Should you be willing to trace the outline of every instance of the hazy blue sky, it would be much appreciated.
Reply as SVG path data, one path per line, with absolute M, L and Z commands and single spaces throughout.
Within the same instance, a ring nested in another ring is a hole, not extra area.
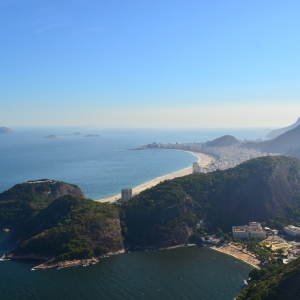
M 45 125 L 96 125 L 108 127 L 187 127 L 280 126 L 292 124 L 300 115 L 300 1 L 252 0 L 187 1 L 167 0 L 127 0 L 91 1 L 77 0 L 0 0 L 0 105 L 0 126 Z

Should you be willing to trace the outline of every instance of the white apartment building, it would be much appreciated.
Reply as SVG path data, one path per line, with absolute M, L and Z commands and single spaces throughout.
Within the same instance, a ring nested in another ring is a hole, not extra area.
M 286 226 L 288 227 L 284 227 L 284 230 L 288 235 L 293 236 L 297 235 L 298 233 L 300 236 L 300 228 L 298 227 L 293 226 L 291 225 Z
M 237 238 L 241 239 L 248 238 L 255 238 L 259 240 L 264 240 L 266 237 L 266 231 L 262 229 L 261 224 L 257 222 L 249 222 L 249 227 L 248 225 L 240 226 L 232 226 L 232 228 L 233 238 Z

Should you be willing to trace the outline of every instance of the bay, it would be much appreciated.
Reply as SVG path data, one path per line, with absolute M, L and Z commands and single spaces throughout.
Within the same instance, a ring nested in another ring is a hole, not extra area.
M 33 262 L 11 261 L 4 261 L 0 262 L 1 277 L 0 292 L 1 299 L 9 300 L 26 299 L 72 299 L 76 300 L 85 299 L 117 300 L 126 299 L 201 299 L 205 300 L 220 299 L 233 299 L 239 292 L 252 267 L 234 258 L 205 247 L 188 247 L 152 252 L 135 252 L 118 255 L 103 259 L 98 264 L 85 267 L 80 267 L 57 270 L 39 271 L 29 271 L 37 264 Z M 9 244 L 1 242 L 0 247 L 0 256 L 9 249 Z M 5 238 L 5 234 L 1 233 L 0 240 Z
M 34 179 L 48 178 L 77 184 L 89 198 L 96 199 L 112 196 L 119 193 L 121 189 L 128 186 L 134 187 L 156 178 L 190 166 L 195 159 L 190 153 L 168 150 L 133 151 L 129 149 L 153 142 L 169 143 L 196 142 L 205 142 L 229 133 L 240 139 L 265 137 L 266 129 L 248 130 L 209 130 L 205 129 L 189 130 L 124 130 L 111 130 L 105 129 L 64 127 L 66 128 L 15 128 L 16 134 L 0 136 L 0 193 L 15 184 Z M 207 248 L 188 247 L 162 251 L 126 253 L 101 260 L 98 264 L 90 266 L 48 271 L 31 271 L 37 262 L 11 261 L 0 261 L 0 299 L 233 299 L 239 292 L 252 267 L 234 258 Z M 50 134 L 71 133 L 79 130 L 84 134 L 99 134 L 101 137 L 87 138 L 80 136 L 66 136 L 60 139 L 49 139 L 43 138 Z M 8 234 L 0 232 L 0 257 L 14 246 L 7 242 Z

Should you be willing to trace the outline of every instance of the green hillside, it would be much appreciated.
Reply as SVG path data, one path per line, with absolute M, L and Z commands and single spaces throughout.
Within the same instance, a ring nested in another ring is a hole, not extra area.
M 96 202 L 92 200 L 66 195 L 54 201 L 46 208 L 26 223 L 16 234 L 20 237 L 26 237 L 27 240 L 8 253 L 5 257 L 13 259 L 38 259 L 44 261 L 55 258 L 55 261 L 97 257 L 109 252 L 119 251 L 123 249 L 123 242 L 119 219 L 119 211 L 115 206 L 105 203 Z
M 298 259 L 286 265 L 272 265 L 267 268 L 260 270 L 256 269 L 249 273 L 251 279 L 247 288 L 243 289 L 237 298 L 237 300 L 300 300 L 300 257 Z
M 187 242 L 190 236 L 201 220 L 203 225 L 213 229 L 220 228 L 226 232 L 230 231 L 232 225 L 241 225 L 253 220 L 262 222 L 274 217 L 283 212 L 286 206 L 291 203 L 296 194 L 300 189 L 300 160 L 293 158 L 279 156 L 277 157 L 264 157 L 251 160 L 231 169 L 204 174 L 195 174 L 163 182 L 156 186 L 141 193 L 122 205 L 123 212 L 122 221 L 126 242 L 130 245 L 166 247 Z
M 44 179 L 42 180 L 34 181 L 18 184 L 6 191 L 0 194 L 0 227 L 18 227 L 44 209 L 54 200 L 64 195 L 69 194 L 77 196 L 84 197 L 83 193 L 79 187 L 75 185 L 63 182 Z

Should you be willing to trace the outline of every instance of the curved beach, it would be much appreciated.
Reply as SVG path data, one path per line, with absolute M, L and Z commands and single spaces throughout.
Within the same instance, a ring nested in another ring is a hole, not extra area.
M 229 244 L 229 245 L 223 244 L 225 245 L 220 246 L 216 247 L 218 246 L 209 247 L 212 249 L 223 253 L 234 257 L 237 259 L 241 260 L 246 263 L 254 267 L 255 268 L 260 269 L 260 265 L 261 263 L 259 259 L 253 254 L 246 251 L 241 250 L 234 246 Z
M 133 195 L 136 195 L 143 191 L 156 185 L 165 180 L 170 180 L 178 177 L 182 177 L 187 175 L 192 174 L 192 166 L 185 169 L 169 174 L 160 177 L 141 185 L 137 187 L 132 190 Z M 198 158 L 198 162 L 201 167 L 206 167 L 210 164 L 215 160 L 214 158 L 208 155 L 201 153 L 189 151 L 184 151 L 192 154 Z M 119 194 L 114 196 L 107 198 L 96 200 L 94 201 L 109 202 L 114 202 L 117 200 L 121 198 L 121 194 Z

